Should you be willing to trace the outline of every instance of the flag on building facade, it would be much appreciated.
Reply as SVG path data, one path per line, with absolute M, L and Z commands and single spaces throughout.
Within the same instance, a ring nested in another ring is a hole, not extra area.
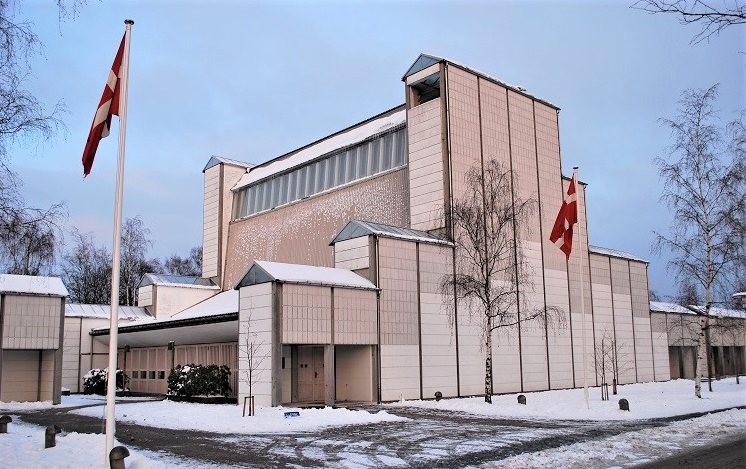
M 576 193 L 577 179 L 577 172 L 574 172 L 565 198 L 559 211 L 550 236 L 550 241 L 558 246 L 565 254 L 568 259 L 570 255 L 572 247 L 573 226 L 577 221 L 577 197 Z
M 98 146 L 101 139 L 108 136 L 110 132 L 112 115 L 119 116 L 121 79 L 121 68 L 124 51 L 125 41 L 124 36 L 121 42 L 113 64 L 91 127 L 83 154 L 82 159 L 84 170 L 84 177 L 90 173 Z

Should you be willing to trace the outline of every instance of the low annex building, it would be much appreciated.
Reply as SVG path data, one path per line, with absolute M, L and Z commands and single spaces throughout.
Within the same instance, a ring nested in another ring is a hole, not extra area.
M 512 169 L 513 197 L 536 202 L 536 209 L 513 235 L 523 243 L 530 288 L 517 312 L 553 307 L 562 311 L 561 327 L 523 323 L 493 331 L 493 393 L 572 388 L 602 382 L 595 351 L 610 336 L 626 364 L 615 377 L 620 384 L 671 379 L 669 332 L 665 322 L 651 318 L 646 261 L 631 254 L 589 244 L 586 215 L 586 183 L 578 186 L 578 220 L 569 261 L 547 238 L 570 181 L 562 170 L 558 107 L 519 88 L 451 60 L 421 54 L 402 77 L 405 103 L 257 166 L 213 155 L 204 168 L 203 261 L 201 278 L 146 275 L 140 287 L 138 304 L 150 317 L 119 326 L 120 365 L 132 378 L 132 391 L 165 392 L 165 376 L 174 363 L 228 364 L 232 371 L 234 396 L 241 401 L 248 396 L 249 380 L 257 405 L 393 401 L 403 399 L 481 395 L 484 391 L 484 338 L 478 316 L 439 288 L 443 276 L 458 274 L 460 251 L 452 244 L 451 208 L 468 190 L 465 174 L 494 160 Z M 90 340 L 108 343 L 108 327 L 90 330 Z M 253 160 L 267 159 L 261 155 L 248 155 Z M 743 355 L 743 347 L 728 352 Z
M 0 401 L 42 401 L 49 400 L 56 404 L 61 402 L 62 382 L 63 334 L 65 316 L 64 302 L 69 293 L 58 277 L 28 276 L 0 274 Z

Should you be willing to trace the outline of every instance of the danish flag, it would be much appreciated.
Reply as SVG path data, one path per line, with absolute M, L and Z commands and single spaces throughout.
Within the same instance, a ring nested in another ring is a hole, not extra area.
M 112 115 L 119 116 L 120 98 L 121 68 L 125 43 L 125 37 L 123 37 L 113 64 L 89 133 L 83 154 L 82 159 L 84 170 L 84 177 L 90 173 L 98 146 L 101 139 L 109 135 L 111 125 Z
M 565 198 L 559 211 L 550 236 L 550 241 L 558 246 L 565 254 L 568 260 L 570 255 L 572 247 L 573 226 L 577 221 L 577 196 L 576 192 L 577 178 L 577 172 L 575 172 L 572 178 Z

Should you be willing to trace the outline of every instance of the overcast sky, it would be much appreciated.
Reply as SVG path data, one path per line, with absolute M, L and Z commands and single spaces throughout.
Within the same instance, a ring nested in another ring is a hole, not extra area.
M 563 172 L 569 176 L 573 165 L 580 165 L 580 179 L 587 183 L 590 243 L 622 250 L 650 260 L 650 286 L 662 296 L 677 291 L 665 268 L 666 260 L 650 253 L 654 230 L 667 230 L 671 218 L 659 202 L 659 179 L 651 161 L 671 143 L 669 133 L 656 120 L 675 115 L 682 90 L 721 84 L 718 103 L 723 119 L 732 120 L 745 105 L 746 28 L 734 27 L 704 43 L 689 45 L 697 27 L 679 25 L 676 18 L 631 10 L 629 1 L 307 1 L 88 1 L 76 18 L 59 22 L 54 0 L 32 0 L 20 6 L 20 16 L 30 21 L 44 45 L 44 56 L 34 58 L 31 91 L 50 108 L 60 99 L 67 107 L 67 132 L 48 145 L 10 148 L 11 164 L 25 182 L 23 193 L 28 203 L 43 207 L 62 200 L 68 205 L 70 225 L 93 232 L 103 245 L 111 246 L 118 127 L 100 145 L 91 176 L 82 180 L 81 153 L 127 18 L 135 20 L 131 45 L 124 202 L 124 217 L 140 216 L 152 233 L 152 256 L 185 255 L 202 241 L 202 170 L 212 154 L 258 164 L 403 103 L 405 90 L 400 78 L 421 52 L 448 58 L 513 84 L 560 107 L 560 134 Z

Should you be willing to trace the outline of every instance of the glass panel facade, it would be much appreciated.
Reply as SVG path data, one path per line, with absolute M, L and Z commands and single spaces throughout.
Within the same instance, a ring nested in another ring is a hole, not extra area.
M 244 188 L 235 194 L 236 211 L 233 218 L 241 218 L 279 206 L 361 179 L 404 165 L 406 161 L 406 128 L 401 128 L 335 153 L 325 158 L 308 163 L 283 174 L 277 175 Z

